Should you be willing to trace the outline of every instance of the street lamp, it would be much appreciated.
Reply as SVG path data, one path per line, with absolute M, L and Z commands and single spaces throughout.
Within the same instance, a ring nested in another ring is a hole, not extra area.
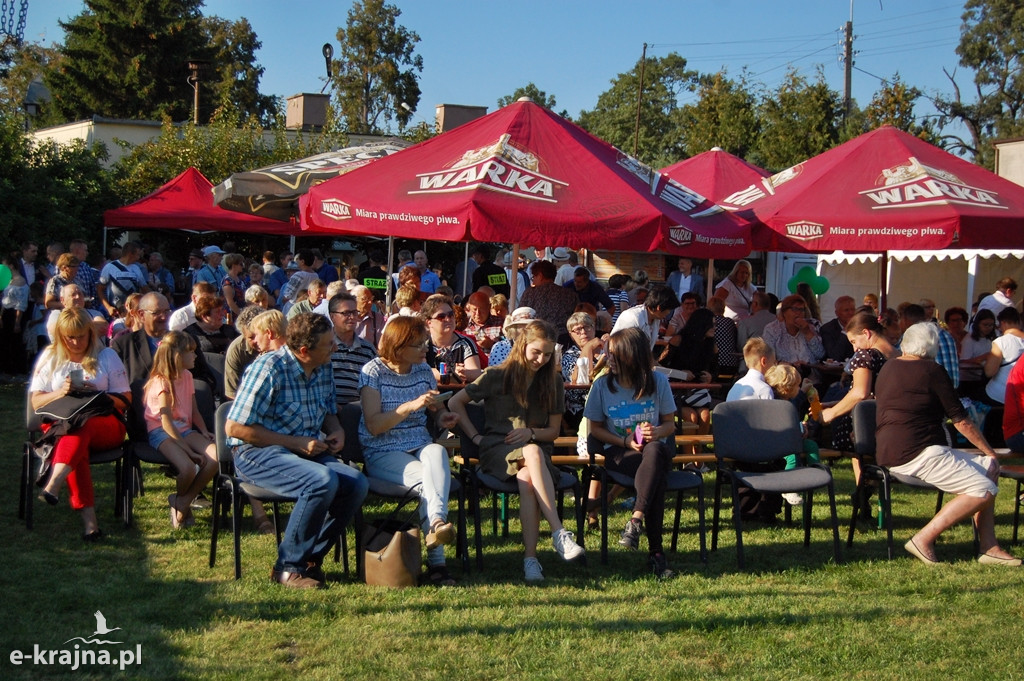
M 188 62 L 188 67 L 191 73 L 187 80 L 189 84 L 194 89 L 193 120 L 195 125 L 199 125 L 199 88 L 200 76 L 209 64 L 208 60 L 190 59 Z

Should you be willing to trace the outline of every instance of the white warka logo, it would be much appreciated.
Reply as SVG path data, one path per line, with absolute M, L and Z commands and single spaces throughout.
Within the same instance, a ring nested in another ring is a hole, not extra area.
M 1005 210 L 1009 208 L 999 202 L 997 192 L 966 185 L 954 174 L 945 170 L 924 165 L 911 156 L 906 163 L 882 170 L 876 184 L 879 188 L 858 192 L 873 202 L 870 206 L 872 210 L 913 207 L 928 205 L 958 204 L 984 208 Z
M 510 134 L 505 133 L 495 144 L 466 152 L 451 168 L 417 175 L 419 179 L 418 189 L 409 190 L 409 194 L 449 193 L 480 188 L 527 199 L 553 203 L 558 202 L 555 192 L 557 188 L 567 187 L 568 183 L 539 173 L 539 159 L 532 153 L 516 148 L 510 141 Z
M 822 224 L 805 221 L 794 223 L 790 223 L 786 225 L 786 233 L 790 238 L 801 241 L 807 241 L 817 239 L 824 236 L 823 226 Z
M 351 218 L 351 211 L 350 206 L 346 203 L 337 199 L 325 199 L 321 201 L 321 211 L 325 216 L 335 220 L 343 220 Z
M 142 661 L 141 644 L 136 644 L 134 648 L 109 649 L 100 646 L 124 645 L 124 642 L 112 638 L 124 638 L 120 627 L 107 627 L 106 617 L 98 609 L 94 614 L 96 625 L 95 631 L 88 637 L 76 636 L 65 641 L 61 649 L 46 649 L 35 643 L 31 651 L 12 650 L 9 656 L 10 663 L 17 666 L 28 664 L 39 666 L 65 667 L 72 671 L 84 666 L 116 666 L 123 672 L 128 666 L 141 665 Z M 68 647 L 74 641 L 80 641 Z

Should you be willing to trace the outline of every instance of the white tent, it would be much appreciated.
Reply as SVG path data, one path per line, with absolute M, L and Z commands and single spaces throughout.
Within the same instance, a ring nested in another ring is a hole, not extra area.
M 888 306 L 894 308 L 903 301 L 918 302 L 922 297 L 935 300 L 939 316 L 949 307 L 958 306 L 970 310 L 978 295 L 992 292 L 997 281 L 1006 275 L 1015 278 L 1024 292 L 1024 251 L 1016 250 L 946 250 L 929 251 L 888 251 L 888 282 L 880 282 L 880 254 L 848 254 L 840 251 L 818 257 L 817 272 L 829 280 L 830 288 L 820 299 L 823 319 L 832 319 L 835 298 L 845 295 L 851 295 L 859 306 L 864 295 L 870 292 L 879 293 L 883 284 L 888 292 Z

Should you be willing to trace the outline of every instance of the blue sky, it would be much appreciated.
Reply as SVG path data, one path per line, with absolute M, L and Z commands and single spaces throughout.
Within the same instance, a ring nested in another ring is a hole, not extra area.
M 811 78 L 820 65 L 831 88 L 842 93 L 841 28 L 850 17 L 851 0 L 718 0 L 632 1 L 521 0 L 515 3 L 498 3 L 487 0 L 392 0 L 402 11 L 399 22 L 422 38 L 417 50 L 425 62 L 420 82 L 422 95 L 415 120 L 432 120 L 435 105 L 444 103 L 486 106 L 494 111 L 497 99 L 530 82 L 557 98 L 557 110 L 566 109 L 572 116 L 591 108 L 616 75 L 630 69 L 640 57 L 644 41 L 653 57 L 678 52 L 697 70 L 710 73 L 724 67 L 735 76 L 746 66 L 753 80 L 773 88 L 791 65 Z M 853 5 L 855 48 L 853 95 L 863 107 L 885 79 L 898 72 L 904 81 L 931 93 L 952 91 L 942 69 L 954 72 L 963 3 L 940 0 L 857 0 Z M 321 44 L 335 41 L 337 28 L 344 25 L 351 4 L 346 0 L 207 0 L 203 13 L 231 19 L 247 17 L 263 44 L 257 59 L 266 70 L 260 86 L 264 93 L 286 96 L 300 92 L 320 92 L 325 74 Z M 85 5 L 79 0 L 30 0 L 25 39 L 49 44 L 64 38 L 56 21 L 76 15 Z M 970 93 L 969 72 L 960 70 L 957 81 Z M 928 104 L 920 104 L 917 114 L 933 113 Z

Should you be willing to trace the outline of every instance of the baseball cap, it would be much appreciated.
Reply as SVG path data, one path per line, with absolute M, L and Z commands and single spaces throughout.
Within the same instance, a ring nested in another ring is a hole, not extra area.
M 203 248 L 202 251 L 203 257 L 207 257 L 212 254 L 224 254 L 224 251 L 219 247 L 215 245 L 211 245 Z

